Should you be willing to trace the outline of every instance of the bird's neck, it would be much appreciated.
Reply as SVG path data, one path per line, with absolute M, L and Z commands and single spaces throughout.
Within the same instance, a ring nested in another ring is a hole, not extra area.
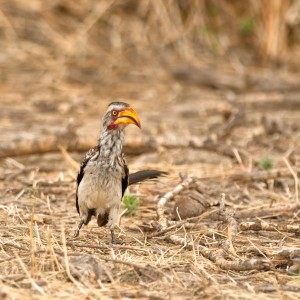
M 99 159 L 104 163 L 110 166 L 114 167 L 120 156 L 121 156 L 122 152 L 124 137 L 124 133 L 122 129 L 118 128 L 117 129 L 111 130 L 108 129 L 104 130 L 99 140 L 100 152 Z

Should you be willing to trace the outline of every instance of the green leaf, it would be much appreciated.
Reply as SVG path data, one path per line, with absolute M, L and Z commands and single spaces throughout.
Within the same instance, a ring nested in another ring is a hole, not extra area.
M 272 169 L 274 164 L 274 160 L 272 158 L 266 157 L 267 158 L 262 158 L 258 163 L 261 168 L 265 170 L 270 170 Z
M 250 18 L 249 18 L 242 20 L 239 26 L 239 32 L 244 35 L 249 35 L 253 33 L 254 31 L 254 20 Z
M 140 205 L 140 201 L 139 198 L 132 195 L 131 195 L 129 191 L 126 191 L 123 198 L 123 204 L 124 206 L 127 210 L 129 215 L 134 215 L 138 209 Z

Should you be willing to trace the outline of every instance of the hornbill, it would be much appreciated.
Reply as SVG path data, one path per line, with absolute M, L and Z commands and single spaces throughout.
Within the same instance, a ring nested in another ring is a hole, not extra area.
M 111 242 L 115 243 L 114 227 L 118 220 L 118 213 L 120 204 L 127 186 L 148 179 L 157 177 L 165 173 L 154 170 L 145 170 L 130 174 L 122 152 L 122 148 L 124 139 L 124 130 L 128 124 L 133 124 L 141 128 L 141 124 L 138 116 L 136 112 L 129 104 L 122 102 L 113 102 L 109 104 L 103 119 L 103 129 L 97 146 L 89 150 L 81 163 L 77 177 L 76 202 L 77 211 L 80 215 L 80 221 L 73 237 L 77 237 L 83 224 L 87 225 L 94 215 L 97 219 L 98 226 L 108 225 L 111 232 Z

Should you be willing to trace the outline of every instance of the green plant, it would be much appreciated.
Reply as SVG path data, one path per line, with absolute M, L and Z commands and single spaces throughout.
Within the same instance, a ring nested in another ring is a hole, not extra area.
M 254 31 L 254 20 L 250 18 L 248 18 L 243 20 L 242 20 L 240 24 L 239 25 L 239 32 L 243 35 L 249 35 L 253 33 Z
M 266 158 L 261 158 L 263 159 L 259 160 L 258 164 L 262 169 L 266 170 L 270 170 L 272 169 L 274 164 L 274 160 L 273 159 L 269 157 L 264 157 Z
M 213 5 L 209 5 L 207 9 L 208 13 L 211 17 L 215 17 L 219 15 L 219 8 L 217 6 Z
M 140 205 L 140 201 L 139 198 L 132 195 L 131 195 L 129 191 L 127 190 L 123 198 L 123 204 L 124 206 L 127 210 L 128 214 L 133 215 L 135 214 L 138 209 Z
M 203 27 L 201 30 L 201 35 L 205 38 L 211 38 L 214 34 L 215 36 L 215 33 L 213 29 L 209 27 Z

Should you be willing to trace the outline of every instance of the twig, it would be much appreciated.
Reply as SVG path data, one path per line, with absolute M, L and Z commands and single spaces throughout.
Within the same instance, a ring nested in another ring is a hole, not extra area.
M 300 233 L 300 225 L 277 224 L 272 223 L 260 222 L 244 222 L 240 223 L 239 228 L 242 231 L 251 231 L 249 230 L 256 231 L 281 231 L 291 233 Z
M 156 210 L 158 219 L 158 223 L 162 231 L 168 227 L 168 221 L 164 214 L 165 214 L 165 207 L 166 203 L 172 199 L 181 192 L 186 189 L 194 182 L 194 178 L 190 177 L 187 177 L 184 181 L 179 184 L 171 191 L 165 194 L 158 202 Z
M 228 224 L 228 239 L 223 243 L 223 247 L 226 251 L 229 248 L 232 253 L 236 255 L 233 245 L 233 243 L 232 243 L 238 231 L 238 224 L 235 218 L 234 217 L 234 212 L 230 211 L 227 210 L 225 206 L 225 195 L 223 192 L 221 196 L 220 207 L 220 213 Z
M 17 253 L 15 253 L 15 257 L 16 257 L 21 267 L 25 273 L 26 275 L 29 279 L 32 285 L 39 293 L 45 297 L 47 296 L 47 295 L 43 289 L 44 288 L 42 288 L 35 282 L 30 274 L 21 258 L 19 257 Z
M 65 233 L 63 225 L 61 228 L 62 240 L 63 248 L 62 246 L 64 258 L 66 268 L 65 269 L 66 272 L 68 277 L 81 292 L 84 295 L 88 294 L 87 293 L 87 291 L 83 289 L 79 283 L 75 279 L 72 275 L 70 269 L 68 256 L 66 244 L 66 240 Z
M 225 259 L 226 253 L 224 249 L 217 249 L 219 250 L 211 251 L 208 250 L 204 251 L 200 251 L 201 254 L 215 263 L 221 268 L 225 270 L 245 271 L 250 270 L 266 270 L 270 269 L 270 262 L 267 261 L 262 259 L 251 259 L 241 260 L 239 259 L 232 261 Z
M 299 202 L 299 198 L 298 185 L 298 177 L 296 172 L 294 171 L 286 157 L 283 158 L 283 159 L 292 175 L 294 179 L 295 186 L 295 190 L 296 202 Z
M 147 238 L 150 238 L 164 235 L 166 233 L 172 230 L 180 227 L 183 225 L 189 225 L 189 227 L 195 227 L 196 225 L 196 223 L 188 223 L 191 222 L 196 221 L 203 218 L 203 213 L 202 215 L 194 217 L 179 221 L 174 221 L 168 220 L 168 224 L 170 224 L 172 225 L 162 230 L 155 232 L 151 234 L 147 235 Z M 212 213 L 210 212 L 209 212 L 210 214 Z M 207 213 L 206 216 L 208 215 Z
M 58 145 L 58 148 L 61 152 L 63 156 L 66 161 L 74 171 L 77 171 L 79 167 L 79 163 L 74 160 L 69 154 L 66 149 L 62 145 Z
M 255 292 L 260 292 L 267 293 L 278 292 L 278 290 L 281 291 L 290 292 L 299 293 L 300 291 L 300 287 L 297 285 L 284 285 L 279 287 L 279 288 L 274 286 L 268 285 L 267 286 L 263 286 L 255 287 Z

